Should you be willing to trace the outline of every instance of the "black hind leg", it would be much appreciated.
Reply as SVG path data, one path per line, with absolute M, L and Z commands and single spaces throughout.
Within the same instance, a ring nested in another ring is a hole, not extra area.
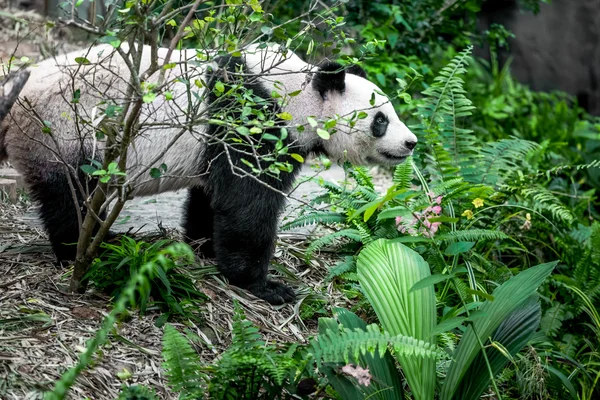
M 72 189 L 69 184 L 65 169 L 60 166 L 46 166 L 46 168 L 38 168 L 36 172 L 31 171 L 26 177 L 29 189 L 33 199 L 40 204 L 39 214 L 47 233 L 58 262 L 63 264 L 75 259 L 79 234 L 78 211 L 74 202 Z M 83 198 L 76 184 L 75 192 L 82 219 L 85 218 L 85 209 L 83 205 Z M 95 188 L 97 181 L 93 180 L 83 184 L 91 192 Z M 81 172 L 78 178 L 81 182 L 85 182 L 85 175 Z M 104 219 L 104 212 L 99 218 Z M 98 226 L 94 230 L 94 235 L 97 231 Z
M 76 244 L 79 233 L 77 214 L 73 200 L 71 189 L 64 171 L 61 167 L 42 169 L 43 173 L 30 174 L 26 177 L 32 198 L 40 204 L 39 214 L 50 240 L 52 247 L 59 263 L 74 260 L 76 253 Z
M 215 258 L 215 253 L 213 243 L 213 226 L 214 214 L 211 205 L 211 196 L 207 194 L 206 190 L 200 186 L 189 190 L 188 198 L 186 204 L 186 211 L 184 223 L 185 236 L 187 242 L 193 245 L 197 242 L 203 242 L 197 248 L 201 251 L 204 256 L 210 258 Z

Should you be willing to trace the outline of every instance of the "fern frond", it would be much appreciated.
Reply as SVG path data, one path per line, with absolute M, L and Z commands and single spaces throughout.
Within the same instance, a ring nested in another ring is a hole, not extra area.
M 361 238 L 361 242 L 366 245 L 367 244 L 374 240 L 373 233 L 372 231 L 366 223 L 360 219 L 354 218 L 352 222 L 356 229 L 360 234 Z
M 372 355 L 377 351 L 382 358 L 391 345 L 396 354 L 420 357 L 437 358 L 439 355 L 434 344 L 403 335 L 393 335 L 386 332 L 382 332 L 376 324 L 366 326 L 366 331 L 358 328 L 354 330 L 343 328 L 337 331 L 327 330 L 325 334 L 321 334 L 311 341 L 312 350 L 319 367 L 324 362 L 342 362 L 349 363 L 358 360 L 359 356 L 368 353 Z
M 529 152 L 533 151 L 540 145 L 534 142 L 520 139 L 513 138 L 511 139 L 503 139 L 497 142 L 491 142 L 482 147 L 481 151 L 483 158 L 478 166 L 478 170 L 477 174 L 466 177 L 471 182 L 485 184 L 495 187 L 501 186 L 508 179 L 513 176 L 515 171 L 520 170 L 520 162 L 526 159 Z
M 200 358 L 185 336 L 172 326 L 167 323 L 164 330 L 162 355 L 164 360 L 163 367 L 167 375 L 169 384 L 174 391 L 192 397 L 202 397 L 203 389 L 203 376 L 199 371 L 201 364 Z
M 396 166 L 394 172 L 393 177 L 393 181 L 395 185 L 397 190 L 405 189 L 409 189 L 411 185 L 413 177 L 413 157 L 408 157 L 404 162 Z
M 346 219 L 345 215 L 336 212 L 326 211 L 317 211 L 302 215 L 287 223 L 281 226 L 280 230 L 285 231 L 309 225 L 320 224 L 327 224 L 344 223 Z
M 497 230 L 473 229 L 467 230 L 461 230 L 435 236 L 439 240 L 469 241 L 488 240 L 504 240 L 509 238 L 509 236 L 502 232 Z
M 346 256 L 343 261 L 330 268 L 327 276 L 325 280 L 330 281 L 336 277 L 349 272 L 356 272 L 356 260 L 354 256 Z
M 575 219 L 575 217 L 569 208 L 566 207 L 553 193 L 543 186 L 535 186 L 535 187 L 523 189 L 522 193 L 526 198 L 530 198 L 534 203 L 533 206 L 536 211 L 547 211 L 556 219 L 561 220 L 570 225 Z
M 355 242 L 361 242 L 362 238 L 360 232 L 355 229 L 344 229 L 339 231 L 331 233 L 320 238 L 312 242 L 309 246 L 306 251 L 305 258 L 308 262 L 311 259 L 314 252 L 327 245 L 331 244 L 335 241 L 341 238 L 347 238 Z
M 470 58 L 472 47 L 470 46 L 455 57 L 439 74 L 434 80 L 433 84 L 422 93 L 425 97 L 423 104 L 419 109 L 424 122 L 416 128 L 417 134 L 425 138 L 426 150 L 424 157 L 425 170 L 433 182 L 442 182 L 457 175 L 462 169 L 464 173 L 471 173 L 477 163 L 478 155 L 475 136 L 472 131 L 459 126 L 459 119 L 470 115 L 473 108 L 471 101 L 466 97 L 463 87 L 464 81 L 459 77 L 466 72 L 465 66 Z
M 373 178 L 370 176 L 369 172 L 365 167 L 359 166 L 355 166 L 348 169 L 349 175 L 357 182 L 359 186 L 364 187 L 370 188 L 370 189 L 374 190 Z
M 265 345 L 265 343 L 261 338 L 258 327 L 257 327 L 250 321 L 246 317 L 238 301 L 234 301 L 234 312 L 232 320 L 232 337 L 231 350 L 236 351 L 259 348 Z

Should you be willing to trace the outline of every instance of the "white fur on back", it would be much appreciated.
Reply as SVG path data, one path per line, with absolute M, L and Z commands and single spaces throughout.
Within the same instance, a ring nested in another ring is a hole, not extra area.
M 68 162 L 76 162 L 83 145 L 89 151 L 93 147 L 95 153 L 103 151 L 104 142 L 95 140 L 96 133 L 88 124 L 83 130 L 75 123 L 71 100 L 74 89 L 82 91 L 77 112 L 89 121 L 102 116 L 97 106 L 103 101 L 111 99 L 123 102 L 129 79 L 129 71 L 120 56 L 108 45 L 102 45 L 44 61 L 31 69 L 31 76 L 21 95 L 33 103 L 40 120 L 50 122 L 54 141 L 49 135 L 41 133 L 41 126 L 17 107 L 12 108 L 16 123 L 10 126 L 6 138 L 6 145 L 10 160 L 20 171 L 26 171 L 28 165 L 43 162 L 60 166 L 58 153 L 65 154 Z M 356 111 L 366 111 L 369 117 L 358 121 L 353 129 L 339 121 L 337 131 L 329 140 L 322 140 L 311 128 L 299 133 L 293 129 L 289 130 L 290 138 L 305 148 L 323 147 L 332 159 L 339 160 L 346 158 L 359 165 L 369 162 L 391 163 L 381 155 L 381 150 L 402 157 L 412 152 L 404 146 L 407 140 L 416 142 L 416 138 L 398 118 L 389 100 L 377 94 L 375 107 L 368 104 L 373 92 L 378 90 L 377 86 L 356 75 L 346 74 L 346 89 L 344 93 L 332 92 L 323 99 L 310 83 L 310 73 L 318 68 L 303 61 L 291 51 L 283 53 L 273 46 L 262 49 L 253 45 L 243 52 L 248 72 L 258 75 L 267 92 L 277 91 L 284 96 L 288 93 L 303 90 L 300 94 L 290 98 L 284 109 L 294 117 L 290 125 L 303 125 L 308 128 L 307 117 L 326 118 L 351 115 Z M 167 165 L 166 176 L 153 180 L 147 172 L 134 182 L 134 195 L 146 195 L 203 184 L 204 177 L 198 174 L 198 166 L 203 162 L 207 125 L 195 121 L 193 129 L 182 134 L 171 148 L 166 150 L 169 144 L 189 122 L 186 115 L 190 99 L 198 114 L 206 110 L 206 104 L 195 104 L 197 97 L 188 93 L 186 85 L 174 79 L 182 76 L 191 83 L 190 87 L 201 99 L 206 89 L 197 87 L 193 82 L 206 80 L 206 64 L 198 64 L 195 50 L 173 51 L 170 61 L 179 64 L 166 72 L 167 81 L 174 81 L 169 89 L 174 101 L 166 101 L 164 95 L 158 95 L 154 102 L 143 105 L 141 122 L 144 128 L 128 151 L 127 172 L 130 178 L 144 169 Z M 390 121 L 385 137 L 376 138 L 371 135 L 370 126 L 377 111 L 383 111 Z M 110 67 L 105 69 L 76 65 L 75 57 L 86 57 L 92 65 L 102 61 L 101 65 Z M 145 46 L 143 53 L 142 72 L 150 66 L 150 49 Z M 159 49 L 159 65 L 164 59 L 167 49 Z M 148 81 L 156 82 L 159 74 L 155 73 Z M 71 75 L 76 75 L 75 85 L 71 86 Z

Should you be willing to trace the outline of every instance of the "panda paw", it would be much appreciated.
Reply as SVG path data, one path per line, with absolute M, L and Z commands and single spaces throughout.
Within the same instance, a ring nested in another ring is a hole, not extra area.
M 296 296 L 294 290 L 285 284 L 275 281 L 268 280 L 258 285 L 248 287 L 248 290 L 256 296 L 268 302 L 273 305 L 280 305 L 294 300 Z

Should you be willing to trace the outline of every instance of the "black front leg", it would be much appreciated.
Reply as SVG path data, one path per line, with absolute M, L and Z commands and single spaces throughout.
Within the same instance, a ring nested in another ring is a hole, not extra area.
M 188 198 L 186 204 L 186 211 L 184 223 L 185 237 L 186 241 L 193 246 L 198 248 L 205 257 L 214 258 L 215 254 L 213 244 L 213 226 L 214 214 L 211 207 L 211 197 L 203 187 L 196 187 L 189 190 Z M 198 246 L 194 246 L 196 242 L 203 242 Z
M 228 184 L 222 179 L 217 180 L 212 201 L 214 216 L 214 229 L 213 236 L 215 253 L 220 270 L 229 280 L 233 284 L 247 289 L 257 296 L 273 304 L 280 304 L 291 301 L 295 298 L 294 291 L 284 284 L 267 279 L 268 267 L 274 250 L 277 233 L 278 216 L 285 204 L 284 196 L 260 184 L 250 177 L 242 178 L 235 177 Z

